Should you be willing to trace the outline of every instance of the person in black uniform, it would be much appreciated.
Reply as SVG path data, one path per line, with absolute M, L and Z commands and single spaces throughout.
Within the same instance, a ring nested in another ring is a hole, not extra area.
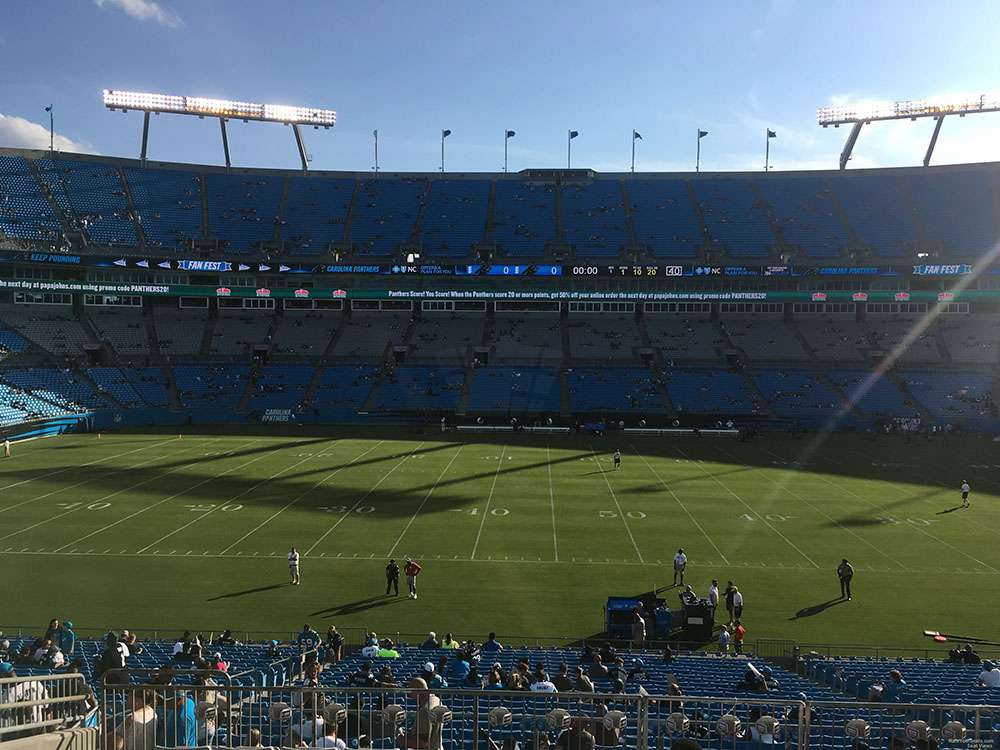
M 619 470 L 621 466 L 621 450 L 616 449 L 613 455 L 614 470 Z
M 390 595 L 390 590 L 394 589 L 396 597 L 399 595 L 399 585 L 400 568 L 394 559 L 391 558 L 385 569 L 386 575 L 386 595 Z
M 841 590 L 841 598 L 849 601 L 852 599 L 851 592 L 851 583 L 854 573 L 854 569 L 845 557 L 837 569 L 837 574 L 840 582 Z

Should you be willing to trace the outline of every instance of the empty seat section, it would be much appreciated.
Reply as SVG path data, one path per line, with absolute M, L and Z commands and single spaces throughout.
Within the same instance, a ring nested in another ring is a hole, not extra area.
M 499 246 L 504 256 L 514 258 L 540 257 L 544 255 L 546 243 L 555 240 L 556 231 L 555 216 L 555 188 L 551 185 L 527 184 L 518 180 L 497 180 L 496 187 L 492 233 L 493 243 Z
M 753 379 L 758 389 L 767 401 L 776 416 L 807 423 L 820 424 L 832 418 L 843 410 L 843 401 L 837 391 L 820 374 L 794 370 L 760 370 L 753 373 Z
M 173 307 L 155 307 L 154 318 L 160 352 L 167 356 L 194 354 L 200 350 L 204 333 L 204 327 L 208 314 L 207 309 L 181 309 Z
M 724 339 L 713 323 L 706 318 L 688 317 L 666 313 L 646 316 L 645 323 L 651 345 L 660 349 L 666 360 L 719 360 L 716 348 L 725 345 Z
M 746 381 L 741 375 L 723 370 L 691 370 L 673 369 L 664 373 L 665 384 L 672 401 L 678 413 L 722 414 L 755 414 L 759 409 L 755 397 Z
M 597 180 L 583 185 L 564 185 L 561 190 L 562 208 L 562 224 L 565 242 L 574 246 L 577 257 L 615 257 L 629 244 L 621 185 L 618 180 Z
M 113 309 L 89 308 L 87 315 L 100 340 L 109 343 L 116 352 L 123 357 L 144 356 L 149 354 L 149 349 L 145 321 L 140 308 L 131 309 L 127 308 Z
M 741 349 L 753 360 L 807 360 L 808 354 L 800 343 L 793 328 L 786 324 L 781 317 L 770 317 L 756 316 L 744 318 L 725 315 L 721 317 L 720 324 L 725 331 L 733 345 Z
M 69 411 L 78 412 L 90 408 L 109 408 L 114 405 L 98 394 L 91 385 L 71 371 L 46 368 L 30 368 L 5 371 L 2 376 L 6 382 L 22 390 L 63 407 Z
M 246 387 L 249 370 L 247 365 L 222 365 L 178 364 L 173 369 L 175 381 L 181 402 L 188 406 L 195 407 L 203 406 L 234 407 L 238 404 Z
M 667 258 L 690 258 L 696 256 L 703 243 L 703 234 L 697 213 L 686 181 L 677 178 L 669 179 L 631 179 L 626 186 L 631 204 L 632 217 L 637 242 L 645 245 L 648 251 L 657 256 Z
M 59 218 L 46 198 L 27 161 L 19 156 L 0 155 L 0 235 L 18 239 L 56 241 L 62 236 L 62 228 Z
M 858 174 L 843 173 L 830 179 L 849 222 L 862 246 L 871 246 L 877 256 L 887 258 L 912 256 L 918 244 L 912 209 L 900 190 L 895 176 L 887 174 Z
M 921 330 L 921 323 L 925 321 L 922 315 L 894 315 L 870 314 L 867 319 L 868 327 L 876 349 L 888 353 L 894 351 L 901 362 L 939 362 L 941 357 L 937 336 L 937 324 L 932 322 Z M 903 344 L 912 333 L 913 338 L 907 342 L 904 349 Z
M 327 418 L 353 415 L 367 398 L 374 384 L 377 373 L 377 369 L 368 365 L 337 365 L 324 368 L 316 392 L 312 406 L 322 415 Z
M 192 240 L 202 238 L 202 204 L 200 179 L 196 173 L 188 171 L 123 167 L 135 210 L 148 244 L 155 247 L 171 248 L 180 251 L 189 251 Z
M 476 369 L 469 391 L 468 410 L 486 412 L 519 413 L 531 411 L 558 412 L 560 407 L 560 378 L 557 370 L 538 367 L 523 367 L 493 365 Z
M 860 361 L 864 358 L 863 352 L 871 347 L 863 326 L 856 321 L 852 315 L 840 315 L 811 314 L 801 316 L 796 319 L 796 324 L 800 332 L 814 352 L 817 359 L 835 362 Z
M 505 313 L 496 315 L 493 325 L 494 354 L 501 361 L 537 361 L 541 360 L 560 361 L 562 357 L 562 338 L 560 321 L 557 315 L 541 313 L 521 316 Z
M 397 252 L 400 246 L 409 242 L 415 229 L 421 203 L 425 198 L 427 190 L 427 180 L 415 178 L 363 180 L 358 183 L 350 229 L 350 240 L 357 253 L 371 255 L 388 256 Z
M 220 246 L 231 252 L 241 252 L 260 247 L 261 242 L 269 242 L 273 240 L 283 186 L 283 177 L 257 174 L 226 174 L 210 173 L 204 178 L 208 209 L 208 238 L 220 240 Z
M 782 175 L 781 179 L 760 179 L 754 184 L 767 204 L 770 213 L 778 224 L 785 244 L 797 247 L 809 258 L 823 259 L 841 256 L 850 243 L 850 234 L 838 211 L 833 192 L 823 177 L 799 177 Z
M 0 307 L 0 315 L 7 324 L 18 333 L 52 354 L 73 357 L 81 357 L 84 353 L 84 346 L 93 342 L 72 311 L 72 307 L 68 305 L 11 305 Z
M 567 373 L 571 408 L 576 412 L 600 411 L 629 412 L 648 414 L 665 413 L 665 402 L 649 371 L 641 368 L 626 368 L 612 367 L 598 368 L 575 367 Z
M 280 234 L 288 253 L 292 255 L 311 255 L 325 252 L 331 243 L 339 243 L 343 241 L 345 227 L 356 182 L 351 179 L 332 179 L 303 176 L 288 177 L 288 192 Z
M 119 368 L 111 367 L 88 368 L 87 373 L 91 380 L 97 385 L 101 392 L 107 394 L 125 406 L 130 407 L 137 407 L 145 405 L 143 400 L 131 382 Z
M 286 309 L 278 325 L 272 344 L 276 353 L 303 356 L 317 356 L 322 354 L 340 326 L 343 316 L 340 311 L 310 310 L 294 310 Z
M 632 314 L 614 314 L 592 315 L 571 313 L 569 319 L 569 334 L 571 356 L 576 359 L 607 360 L 638 360 L 638 349 L 642 347 L 641 335 Z
M 213 353 L 224 355 L 250 355 L 254 345 L 262 345 L 267 343 L 267 334 L 273 318 L 271 312 L 266 310 L 221 310 L 219 314 L 212 335 L 211 349 Z
M 457 405 L 462 389 L 465 376 L 464 369 L 457 367 L 402 366 L 396 368 L 385 376 L 374 397 L 373 410 L 386 412 L 440 410 L 453 411 Z
M 749 180 L 732 179 L 701 178 L 691 182 L 698 197 L 702 215 L 706 229 L 713 239 L 723 245 L 727 254 L 732 257 L 762 258 L 770 253 L 775 243 L 775 239 L 769 223 L 765 205 L 757 197 Z
M 899 377 L 905 382 L 910 394 L 926 408 L 935 420 L 943 424 L 951 424 L 970 429 L 995 429 L 997 422 L 997 408 L 993 401 L 993 375 L 984 373 L 914 371 L 908 370 L 899 373 Z
M 91 241 L 102 244 L 135 246 L 139 244 L 132 218 L 129 212 L 126 194 L 116 166 L 58 158 L 54 159 L 44 158 L 36 162 L 41 179 L 46 183 L 55 201 L 68 215 L 73 228 L 83 232 Z
M 333 353 L 338 356 L 361 357 L 380 357 L 389 345 L 397 346 L 402 344 L 409 322 L 410 314 L 399 312 L 379 312 L 353 311 L 352 316 L 343 322 L 343 330 Z
M 481 346 L 483 342 L 485 316 L 481 313 L 472 312 L 466 313 L 424 312 L 418 322 L 410 343 L 410 358 L 415 359 L 457 363 L 465 362 L 466 353 L 472 348 Z
M 427 205 L 421 223 L 420 239 L 424 251 L 431 259 L 470 256 L 474 245 L 482 242 L 486 229 L 487 212 L 491 183 L 486 180 L 435 180 L 430 182 L 430 189 L 426 199 Z
M 943 249 L 946 257 L 958 257 L 968 261 L 978 259 L 992 248 L 998 239 L 998 220 L 994 197 L 996 186 L 995 175 L 981 169 L 957 169 L 953 171 L 937 170 L 927 172 L 909 173 L 901 179 L 904 191 L 909 194 L 930 247 Z
M 273 408 L 292 409 L 298 407 L 303 401 L 309 384 L 315 372 L 315 366 L 309 365 L 266 364 L 261 368 L 256 379 L 248 408 L 252 410 Z
M 917 416 L 917 410 L 914 404 L 910 403 L 902 392 L 890 378 L 864 370 L 830 370 L 829 379 L 842 389 L 852 404 L 870 416 L 879 418 L 910 417 Z
M 943 315 L 938 320 L 938 326 L 941 337 L 953 362 L 968 363 L 997 364 L 1000 353 L 1000 315 L 989 313 L 978 313 L 971 315 Z

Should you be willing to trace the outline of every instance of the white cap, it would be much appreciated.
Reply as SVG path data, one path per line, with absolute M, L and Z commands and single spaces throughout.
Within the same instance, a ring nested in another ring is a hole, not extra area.
M 424 665 L 424 671 L 427 672 L 431 672 L 431 673 L 435 671 L 435 665 L 431 662 L 426 662 Z

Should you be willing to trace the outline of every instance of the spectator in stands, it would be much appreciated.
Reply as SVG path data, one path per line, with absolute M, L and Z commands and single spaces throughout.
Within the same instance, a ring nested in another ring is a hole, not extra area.
M 600 654 L 595 654 L 589 673 L 591 678 L 598 679 L 608 678 L 609 673 L 609 669 L 603 662 L 603 660 Z
M 221 652 L 215 652 L 212 657 L 212 659 L 209 663 L 209 668 L 217 672 L 227 673 L 231 663 L 225 661 L 222 656 Z
M 59 619 L 52 619 L 42 639 L 55 642 L 59 635 L 61 627 Z
M 559 672 L 553 680 L 553 683 L 557 691 L 562 692 L 571 692 L 574 688 L 574 680 L 568 675 L 568 665 L 564 662 L 559 665 Z
M 423 671 L 420 677 L 425 686 L 434 689 L 440 689 L 447 688 L 448 684 L 442 675 L 437 672 L 433 663 L 428 661 L 424 664 Z
M 504 647 L 498 641 L 494 632 L 490 632 L 487 640 L 482 645 L 481 649 L 483 652 L 490 653 L 502 651 Z
M 682 737 L 684 738 L 677 739 L 672 742 L 670 746 L 670 750 L 702 750 L 702 746 L 694 739 L 687 737 Z
M 35 664 L 40 665 L 45 664 L 48 658 L 50 650 L 53 646 L 53 641 L 47 638 L 42 640 L 34 652 L 31 659 Z
M 15 683 L 0 691 L 0 702 L 7 704 L 34 701 L 44 701 L 48 699 L 48 692 L 43 682 L 33 680 Z M 28 724 L 39 723 L 49 717 L 49 707 L 45 704 L 38 704 L 14 713 L 8 711 L 1 717 L 5 722 L 14 719 L 17 723 Z M 12 678 L 17 677 L 14 667 L 10 662 L 2 662 L 0 666 L 0 679 Z M 18 732 L 4 734 L 1 739 L 6 740 L 19 738 Z
M 450 661 L 450 666 L 448 672 L 449 676 L 454 678 L 455 682 L 460 684 L 464 682 L 471 670 L 470 663 L 460 656 Z
M 362 656 L 369 659 L 374 659 L 378 654 L 378 642 L 377 635 L 373 632 L 368 635 L 365 646 L 361 649 Z
M 111 684 L 125 684 L 128 680 L 127 675 L 121 671 L 108 675 L 112 670 L 123 670 L 126 666 L 129 653 L 126 646 L 120 643 L 115 633 L 109 632 L 106 637 L 104 648 L 99 658 L 98 665 L 95 671 L 95 676 Z
M 390 664 L 385 664 L 381 666 L 378 676 L 376 679 L 379 687 L 399 687 L 399 682 L 397 681 Z
M 665 645 L 662 660 L 664 663 L 669 663 L 673 661 L 675 656 L 673 651 L 669 645 Z
M 262 741 L 261 730 L 258 728 L 251 728 L 248 734 L 246 742 L 246 746 L 251 747 L 263 747 Z
M 9 639 L 0 640 L 0 662 L 7 662 L 11 660 L 11 645 Z
M 799 721 L 800 706 L 794 705 L 789 707 L 785 715 L 786 722 L 790 725 L 797 725 Z M 809 711 L 810 721 L 815 725 L 819 718 L 815 709 L 810 706 Z M 809 699 L 805 693 L 799 692 L 795 697 L 803 703 L 808 703 Z M 856 746 L 854 750 L 859 750 Z
M 608 678 L 612 681 L 625 678 L 625 665 L 624 660 L 621 656 L 617 656 L 614 660 L 608 667 Z
M 889 672 L 889 680 L 883 685 L 883 698 L 885 702 L 903 702 L 905 694 L 907 689 L 907 685 L 899 670 L 894 669 Z
M 121 640 L 128 648 L 131 655 L 141 654 L 144 650 L 142 646 L 139 642 L 137 636 L 133 633 L 127 630 L 123 630 Z
M 347 682 L 347 687 L 373 687 L 375 684 L 375 678 L 372 671 L 373 664 L 371 660 L 365 658 L 361 663 L 356 671 L 349 675 Z
M 626 676 L 626 680 L 630 681 L 634 679 L 640 681 L 648 678 L 648 674 L 644 667 L 644 663 L 639 658 L 634 658 Z
M 981 663 L 981 657 L 973 649 L 972 644 L 966 644 L 962 651 L 962 664 L 977 664 Z
M 156 712 L 152 705 L 152 696 L 147 689 L 134 689 L 129 693 L 128 702 L 131 713 L 114 729 L 113 740 L 113 750 L 152 750 L 156 747 L 157 725 L 157 719 Z
M 453 650 L 460 648 L 460 644 L 455 640 L 449 631 L 442 640 L 439 648 Z
M 430 691 L 427 683 L 422 678 L 414 678 L 407 685 L 414 693 L 416 704 L 416 715 L 413 725 L 406 730 L 405 737 L 405 747 L 411 750 L 439 750 L 442 746 L 442 740 L 439 726 L 432 726 L 430 712 L 440 704 L 440 700 Z
M 335 750 L 346 750 L 347 744 L 337 736 L 337 721 L 329 721 L 323 723 L 322 727 L 323 731 L 323 735 L 310 743 L 310 747 L 323 748 L 331 748 Z
M 437 649 L 441 647 L 436 637 L 436 633 L 434 631 L 430 631 L 425 641 L 421 645 L 421 649 Z
M 1000 687 L 1000 669 L 991 661 L 987 660 L 982 662 L 982 670 L 977 679 L 976 686 L 981 688 L 994 689 Z
M 215 640 L 215 645 L 220 646 L 235 646 L 239 643 L 233 635 L 230 629 L 225 629 L 223 633 Z
M 399 653 L 396 649 L 391 639 L 385 638 L 380 642 L 376 657 L 384 659 L 396 659 L 400 657 Z
M 324 661 L 331 664 L 341 661 L 344 638 L 337 630 L 336 626 L 332 624 L 328 626 L 324 642 Z
M 72 621 L 62 621 L 56 641 L 63 653 L 69 656 L 74 653 L 76 645 L 76 636 L 73 627 Z
M 594 655 L 593 648 L 589 645 L 585 645 L 583 652 L 580 657 L 579 661 L 583 664 L 587 664 L 592 663 Z
M 585 674 L 583 666 L 577 666 L 576 671 L 576 675 L 574 687 L 574 692 L 584 692 L 593 693 L 595 690 L 593 683 L 589 677 Z
M 612 663 L 617 653 L 612 643 L 610 641 L 605 643 L 600 652 L 600 656 L 605 664 Z
M 197 743 L 197 723 L 194 700 L 187 691 L 165 691 L 161 697 L 163 709 L 162 714 L 158 719 L 156 731 L 157 745 L 169 747 L 195 747 Z M 173 684 L 173 669 L 167 668 L 160 671 L 153 679 L 153 684 L 167 686 Z
M 56 646 L 54 645 L 49 648 L 44 664 L 54 669 L 61 669 L 65 664 L 65 658 L 61 650 Z
M 549 680 L 547 673 L 543 669 L 535 675 L 535 679 L 531 684 L 529 688 L 531 692 L 535 692 L 554 693 L 559 692 L 553 682 Z
M 317 632 L 311 628 L 310 624 L 305 623 L 302 631 L 297 638 L 297 642 L 299 646 L 309 650 L 317 649 L 321 642 L 321 638 Z

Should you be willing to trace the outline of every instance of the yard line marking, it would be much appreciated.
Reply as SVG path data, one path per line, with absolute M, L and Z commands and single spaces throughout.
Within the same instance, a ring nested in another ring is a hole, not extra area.
M 770 523 L 764 516 L 760 514 L 739 495 L 730 488 L 717 477 L 709 472 L 699 460 L 696 463 L 702 470 L 705 475 L 714 481 L 742 504 L 765 525 L 781 538 L 811 564 L 818 570 L 820 566 L 807 555 L 786 536 Z M 678 451 L 688 460 L 694 460 L 682 449 L 678 447 Z
M 313 455 L 311 454 L 290 465 L 284 467 L 277 472 L 266 478 L 261 480 L 250 487 L 229 498 L 223 502 L 218 504 L 206 513 L 197 515 L 188 522 L 158 539 L 139 551 L 140 552 L 171 537 L 196 523 L 206 517 L 214 513 L 226 505 L 243 497 L 259 487 L 271 481 L 282 474 L 312 459 Z
M 887 559 L 899 566 L 903 571 L 909 573 L 907 566 L 887 553 L 878 546 L 861 536 L 852 529 L 844 525 L 792 489 L 785 483 L 776 482 L 757 467 L 750 467 L 746 464 L 752 471 L 760 472 L 769 483 L 776 484 L 778 489 L 791 495 L 823 516 Z M 726 449 L 719 449 L 738 462 L 739 458 Z M 773 456 L 781 458 L 765 447 L 765 451 Z M 784 471 L 792 471 L 781 467 L 777 467 Z
M 41 479 L 89 466 L 95 465 L 153 447 L 157 447 L 166 443 L 178 440 L 180 438 L 171 438 L 151 445 L 145 445 L 129 451 L 88 462 L 83 464 L 78 467 L 69 467 L 33 477 L 0 487 L 0 491 L 2 491 Z M 6 508 L 0 510 L 6 510 Z
M 627 533 L 632 543 L 640 563 L 644 563 L 643 557 L 639 549 L 624 512 L 620 504 L 604 469 L 600 467 L 597 450 L 596 452 L 591 444 L 591 450 L 601 474 L 604 479 Z
M 482 533 L 494 494 L 500 470 L 502 466 L 506 445 L 503 445 L 498 461 L 496 470 L 488 497 L 485 511 L 482 516 L 480 525 L 477 534 L 471 556 L 471 559 L 475 559 L 476 554 Z
M 191 490 L 196 488 L 227 474 L 231 471 L 242 468 L 253 463 L 269 454 L 262 455 L 243 464 L 201 481 L 183 490 L 129 514 L 115 521 L 89 533 L 55 550 L 57 552 L 72 544 L 77 544 L 86 539 L 110 529 L 132 518 L 148 511 L 168 501 L 185 494 Z M 255 439 L 240 447 L 241 449 L 259 440 Z
M 4 540 L 35 528 L 68 515 L 84 508 L 83 504 L 48 517 L 30 525 L 8 533 L 0 537 L 0 540 Z M 115 492 L 93 500 L 92 503 L 100 502 L 113 497 L 123 492 L 154 480 L 159 477 L 154 477 L 121 489 Z M 130 466 L 112 474 L 135 470 L 138 466 Z M 153 458 L 154 461 L 166 456 Z
M 546 447 L 546 461 L 548 476 L 548 481 L 550 501 L 554 554 L 554 560 L 558 563 L 558 546 L 556 530 L 556 522 L 553 485 L 551 466 L 550 446 L 547 442 Z
M 269 517 L 221 551 L 221 555 L 233 547 L 261 529 L 284 511 L 298 503 L 301 499 L 305 497 L 318 487 L 336 475 L 345 468 L 349 466 L 365 456 L 384 442 L 384 440 L 380 440 L 376 444 L 353 459 L 347 464 L 339 467 L 319 480 Z M 337 443 L 326 450 L 332 450 L 338 446 L 341 441 L 337 441 Z
M 994 573 L 1000 573 L 996 568 L 970 555 L 962 549 L 931 533 L 925 529 L 915 525 L 911 525 L 912 528 L 941 544 L 955 551 L 980 565 L 984 566 Z M 838 484 L 829 479 L 822 474 L 818 473 L 814 475 L 824 482 L 852 496 L 866 504 L 877 511 L 878 507 L 875 503 L 859 495 L 849 488 Z
M 423 441 L 405 455 L 391 468 L 358 500 L 325 532 L 301 555 L 307 556 L 326 538 L 366 499 L 398 468 L 411 456 L 424 445 L 426 441 Z
M 642 456 L 643 461 L 657 480 L 670 494 L 685 513 L 719 555 L 725 565 L 729 565 L 728 559 L 706 531 L 680 499 L 673 489 L 663 480 L 655 469 L 649 462 L 645 455 L 640 453 L 632 443 L 630 447 L 634 453 Z
M 465 444 L 460 444 L 458 450 L 444 468 L 417 508 L 400 534 L 392 547 L 386 555 L 387 558 L 391 558 L 396 549 L 407 532 L 442 479 L 463 449 Z

